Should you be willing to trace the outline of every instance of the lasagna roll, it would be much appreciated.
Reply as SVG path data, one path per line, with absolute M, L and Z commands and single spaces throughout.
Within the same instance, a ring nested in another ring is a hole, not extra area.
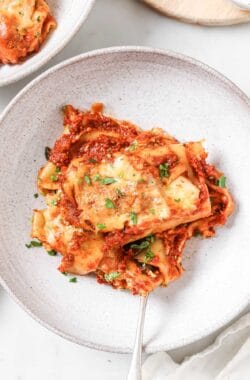
M 45 0 L 0 0 L 0 63 L 7 64 L 15 64 L 22 60 L 30 53 L 38 51 L 41 45 L 48 35 L 50 31 L 56 27 L 56 21 L 52 15 L 49 7 Z
M 114 119 L 95 109 L 83 112 L 68 105 L 63 107 L 64 119 L 64 127 L 63 132 L 50 152 L 47 163 L 38 171 L 38 188 L 45 197 L 47 205 L 46 210 L 34 210 L 34 215 L 32 236 L 40 240 L 46 249 L 56 251 L 63 256 L 59 268 L 61 272 L 82 275 L 94 272 L 98 282 L 108 284 L 117 289 L 128 289 L 134 294 L 145 295 L 159 286 L 166 286 L 184 272 L 182 265 L 182 255 L 187 240 L 198 234 L 204 237 L 212 237 L 215 233 L 215 227 L 224 224 L 234 209 L 234 203 L 226 185 L 226 179 L 223 174 L 213 166 L 207 163 L 207 154 L 200 141 L 183 143 L 156 127 L 150 131 L 143 131 L 131 123 Z

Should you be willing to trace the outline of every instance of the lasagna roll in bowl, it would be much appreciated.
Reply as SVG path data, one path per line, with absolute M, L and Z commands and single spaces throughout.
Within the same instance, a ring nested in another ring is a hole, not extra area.
M 47 205 L 45 210 L 34 210 L 33 228 L 32 236 L 40 240 L 46 249 L 58 252 L 63 256 L 59 269 L 61 272 L 82 275 L 95 272 L 98 282 L 109 284 L 118 289 L 128 289 L 134 294 L 145 295 L 160 285 L 165 286 L 183 273 L 182 256 L 186 241 L 197 234 L 207 237 L 215 235 L 215 226 L 224 224 L 234 208 L 232 197 L 226 187 L 226 179 L 222 173 L 206 162 L 207 155 L 200 141 L 183 143 L 157 128 L 145 132 L 127 121 L 119 121 L 103 114 L 100 107 L 96 106 L 89 111 L 80 111 L 69 105 L 63 107 L 64 119 L 64 131 L 49 153 L 47 164 L 38 171 L 38 188 L 45 197 Z
M 56 27 L 56 21 L 52 15 L 49 7 L 45 0 L 0 0 L 0 63 L 7 64 L 15 64 L 24 59 L 29 53 L 37 52 L 51 30 Z

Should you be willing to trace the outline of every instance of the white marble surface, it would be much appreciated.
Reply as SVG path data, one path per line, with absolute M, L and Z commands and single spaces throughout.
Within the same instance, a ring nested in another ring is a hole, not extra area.
M 87 21 L 83 26 L 80 31 L 66 48 L 46 66 L 37 73 L 17 83 L 0 89 L 0 112 L 20 89 L 40 72 L 65 59 L 86 51 L 103 47 L 121 45 L 146 45 L 174 50 L 194 57 L 205 62 L 220 71 L 233 81 L 250 97 L 250 51 L 249 46 L 250 24 L 230 27 L 212 28 L 184 24 L 166 18 L 143 5 L 140 1 L 132 0 L 98 0 Z M 129 366 L 130 356 L 99 352 L 75 345 L 58 337 L 35 322 L 16 305 L 4 290 L 0 287 L 0 379 L 7 380 L 64 380 L 68 379 L 109 380 L 126 379 L 126 374 Z M 213 336 L 199 342 L 171 353 L 176 360 L 181 360 L 185 355 L 195 352 L 212 341 Z

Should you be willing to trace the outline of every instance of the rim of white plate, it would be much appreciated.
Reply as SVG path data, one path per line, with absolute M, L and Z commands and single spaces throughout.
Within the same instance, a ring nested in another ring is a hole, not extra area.
M 193 65 L 203 70 L 225 84 L 238 96 L 243 100 L 250 109 L 250 98 L 235 84 L 221 73 L 200 61 L 185 55 L 168 50 L 161 49 L 143 46 L 118 46 L 94 50 L 86 53 L 81 54 L 66 60 L 52 67 L 37 77 L 24 87 L 11 101 L 0 115 L 0 124 L 23 95 L 27 93 L 31 88 L 57 71 L 78 62 L 92 57 L 111 54 L 122 53 L 141 53 L 156 54 L 171 57 Z M 23 301 L 16 296 L 15 289 L 10 288 L 0 272 L 0 284 L 11 296 L 18 305 L 40 324 L 56 334 L 72 342 L 97 350 L 118 353 L 131 353 L 131 348 L 115 347 L 105 345 L 97 344 L 74 337 L 52 326 L 48 323 L 41 319 L 27 307 Z M 218 323 L 211 325 L 201 336 L 200 332 L 188 338 L 180 338 L 178 342 L 173 346 L 165 344 L 158 345 L 151 350 L 145 347 L 145 353 L 153 353 L 182 347 L 201 339 L 211 334 L 225 325 L 238 315 L 248 306 L 250 300 L 250 296 L 235 306 L 235 310 L 227 314 Z
M 35 72 L 44 65 L 48 62 L 60 52 L 70 41 L 76 34 L 87 18 L 95 2 L 95 0 L 88 0 L 88 4 L 87 2 L 85 9 L 82 13 L 80 12 L 78 21 L 74 26 L 69 34 L 68 34 L 62 39 L 62 43 L 57 47 L 49 54 L 45 56 L 36 64 L 28 68 L 21 71 L 14 75 L 10 78 L 0 80 L 0 87 L 4 87 L 5 86 L 13 83 L 25 78 Z

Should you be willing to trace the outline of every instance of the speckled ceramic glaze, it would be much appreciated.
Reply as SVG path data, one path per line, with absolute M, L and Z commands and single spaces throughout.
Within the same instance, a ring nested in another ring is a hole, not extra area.
M 151 294 L 148 303 L 145 326 L 144 342 L 146 351 L 151 352 L 178 347 L 198 339 L 212 332 L 236 316 L 248 304 L 250 291 L 249 273 L 250 263 L 249 247 L 250 243 L 249 227 L 250 193 L 250 183 L 247 179 L 250 165 L 249 151 L 250 133 L 250 106 L 248 98 L 232 83 L 210 68 L 189 58 L 169 52 L 136 47 L 107 49 L 79 56 L 65 62 L 48 71 L 28 85 L 11 103 L 2 116 L 0 123 L 0 178 L 0 272 L 2 283 L 22 306 L 37 320 L 50 329 L 66 338 L 78 343 L 99 349 L 121 352 L 130 352 L 133 344 L 139 305 L 139 299 L 125 291 L 115 291 L 110 287 L 98 284 L 93 276 L 80 277 L 77 283 L 69 283 L 67 278 L 56 270 L 60 258 L 48 256 L 42 248 L 27 249 L 24 244 L 29 240 L 31 209 L 43 207 L 42 199 L 35 199 L 37 170 L 45 162 L 44 147 L 51 146 L 62 130 L 62 117 L 59 107 L 68 102 L 77 107 L 88 108 L 94 101 L 103 102 L 106 106 L 106 113 L 132 121 L 146 129 L 159 126 L 183 141 L 206 139 L 205 146 L 209 152 L 209 161 L 222 169 L 228 177 L 228 184 L 237 203 L 236 212 L 225 227 L 218 229 L 218 234 L 215 238 L 204 240 L 196 238 L 188 242 L 185 252 L 184 266 L 186 270 L 181 279 Z
M 57 28 L 51 32 L 37 53 L 28 56 L 22 63 L 14 65 L 0 65 L 0 87 L 11 83 L 21 79 L 27 76 L 39 68 L 46 63 L 60 51 L 61 51 L 64 47 L 76 33 L 85 20 L 90 10 L 94 3 L 94 0 L 47 0 L 53 15 L 56 19 L 57 23 Z

